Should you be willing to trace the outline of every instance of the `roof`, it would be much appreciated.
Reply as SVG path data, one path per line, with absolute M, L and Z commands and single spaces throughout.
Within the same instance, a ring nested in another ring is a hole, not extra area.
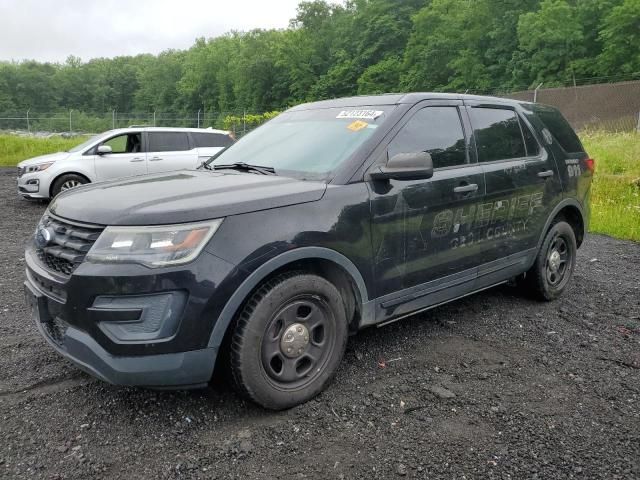
M 133 130 L 139 131 L 156 132 L 178 132 L 211 133 L 228 135 L 230 132 L 228 131 L 209 128 L 200 128 L 166 127 L 156 127 L 137 125 L 133 125 L 125 128 L 120 128 L 109 130 L 109 132 L 114 133 L 125 133 L 130 132 Z
M 347 97 L 308 103 L 303 104 L 292 107 L 289 111 L 303 110 L 323 108 L 335 108 L 361 106 L 389 105 L 404 104 L 414 104 L 420 101 L 427 100 L 465 100 L 499 102 L 505 104 L 525 104 L 526 102 L 500 97 L 482 96 L 452 93 L 428 92 L 414 92 L 410 93 L 390 94 Z

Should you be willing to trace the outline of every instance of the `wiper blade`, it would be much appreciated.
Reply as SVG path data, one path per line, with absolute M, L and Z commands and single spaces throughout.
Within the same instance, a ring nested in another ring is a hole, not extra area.
M 217 170 L 228 169 L 244 171 L 252 171 L 260 173 L 264 175 L 276 175 L 275 169 L 271 167 L 260 166 L 252 165 L 242 162 L 235 163 L 226 165 L 213 165 L 213 170 Z M 210 167 L 212 165 L 207 165 Z

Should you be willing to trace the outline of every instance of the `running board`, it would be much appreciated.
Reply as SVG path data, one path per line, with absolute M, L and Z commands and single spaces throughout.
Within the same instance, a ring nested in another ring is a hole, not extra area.
M 421 313 L 446 304 L 483 291 L 509 282 L 509 280 L 504 280 L 502 281 L 467 293 L 466 294 L 438 303 L 404 314 L 398 317 L 387 320 L 375 325 L 379 328 L 391 324 L 408 317 Z

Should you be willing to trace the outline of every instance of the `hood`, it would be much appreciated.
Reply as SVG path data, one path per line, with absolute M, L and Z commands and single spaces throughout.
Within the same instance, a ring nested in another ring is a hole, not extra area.
M 39 156 L 19 162 L 17 166 L 20 168 L 23 167 L 35 165 L 47 162 L 51 162 L 64 159 L 68 157 L 71 154 L 67 152 L 59 152 L 55 153 L 44 155 Z
M 54 199 L 49 208 L 52 213 L 64 218 L 81 222 L 105 225 L 153 225 L 183 223 L 201 221 L 233 215 L 320 200 L 326 189 L 326 183 L 303 181 L 285 177 L 234 172 L 215 172 L 203 170 L 194 170 L 152 175 L 146 175 L 120 180 L 86 185 L 60 194 Z

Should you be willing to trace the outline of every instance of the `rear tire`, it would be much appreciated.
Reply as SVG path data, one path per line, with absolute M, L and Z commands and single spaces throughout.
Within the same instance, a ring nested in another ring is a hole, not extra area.
M 337 288 L 323 277 L 302 272 L 293 272 L 281 275 L 265 283 L 252 295 L 239 315 L 231 340 L 230 361 L 233 380 L 238 391 L 244 396 L 268 409 L 281 410 L 306 402 L 322 391 L 332 379 L 343 356 L 346 346 L 348 331 L 344 304 Z
M 533 266 L 526 274 L 521 284 L 526 293 L 540 300 L 551 301 L 559 297 L 567 287 L 574 271 L 577 251 L 577 245 L 574 231 L 570 225 L 564 221 L 559 221 L 551 226 L 544 239 Z
M 53 198 L 58 195 L 61 191 L 65 191 L 90 182 L 85 177 L 75 174 L 65 174 L 55 180 L 51 189 L 51 197 Z

